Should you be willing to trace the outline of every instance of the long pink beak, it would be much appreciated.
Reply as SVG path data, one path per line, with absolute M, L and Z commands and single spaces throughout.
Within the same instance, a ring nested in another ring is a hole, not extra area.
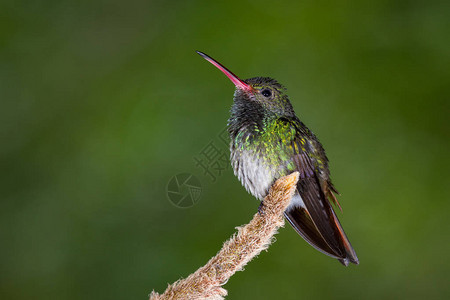
M 245 91 L 252 91 L 253 89 L 252 87 L 243 81 L 238 77 L 221 64 L 206 54 L 199 51 L 196 51 L 196 52 L 224 73 L 235 85 L 237 87 Z

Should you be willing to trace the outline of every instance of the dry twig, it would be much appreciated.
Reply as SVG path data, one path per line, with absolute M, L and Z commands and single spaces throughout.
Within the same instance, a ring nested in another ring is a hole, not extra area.
M 261 213 L 256 213 L 250 223 L 242 227 L 238 227 L 238 232 L 231 237 L 223 246 L 216 256 L 210 259 L 208 263 L 186 278 L 177 281 L 168 287 L 165 292 L 161 295 L 153 291 L 150 295 L 150 300 L 175 299 L 221 299 L 228 294 L 222 287 L 235 272 L 240 270 L 252 259 L 271 244 L 273 235 L 277 233 L 278 228 L 284 226 L 284 222 L 283 213 L 289 204 L 295 189 L 298 178 L 298 171 L 276 181 L 265 198 Z

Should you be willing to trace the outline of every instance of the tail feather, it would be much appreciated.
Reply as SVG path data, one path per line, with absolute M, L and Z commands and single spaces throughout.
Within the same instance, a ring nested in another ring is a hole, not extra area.
M 317 250 L 329 256 L 334 258 L 339 259 L 339 257 L 335 255 L 333 250 L 329 246 L 320 234 L 309 216 L 306 210 L 302 208 L 293 209 L 287 210 L 284 214 L 287 220 L 300 236 L 308 242 L 312 246 Z
M 299 183 L 298 188 L 301 192 L 297 191 L 290 205 L 285 213 L 285 217 L 296 231 L 311 245 L 316 249 L 329 256 L 337 259 L 346 267 L 350 262 L 355 264 L 359 263 L 357 256 L 344 232 L 340 223 L 330 204 L 321 190 L 318 184 L 311 180 L 309 179 L 304 179 Z

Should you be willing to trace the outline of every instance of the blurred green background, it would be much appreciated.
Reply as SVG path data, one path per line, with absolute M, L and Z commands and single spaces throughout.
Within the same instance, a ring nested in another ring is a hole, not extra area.
M 146 299 L 152 288 L 161 293 L 169 283 L 190 274 L 214 255 L 238 225 L 245 224 L 256 211 L 259 203 L 248 194 L 228 168 L 214 181 L 193 161 L 210 142 L 219 144 L 218 135 L 226 125 L 234 88 L 227 78 L 193 51 L 200 49 L 223 63 L 241 77 L 272 76 L 285 85 L 299 117 L 320 137 L 331 162 L 332 177 L 340 193 L 344 213 L 338 215 L 360 258 L 360 265 L 346 268 L 307 245 L 288 225 L 278 233 L 276 243 L 225 284 L 230 299 L 434 299 L 450 297 L 449 162 L 450 22 L 448 1 L 153 1 L 125 1 L 2 1 L 0 7 L 0 108 L 1 220 L 0 297 L 6 299 Z M 170 203 L 165 192 L 170 178 L 184 171 L 195 175 L 204 189 L 198 204 L 181 210 Z

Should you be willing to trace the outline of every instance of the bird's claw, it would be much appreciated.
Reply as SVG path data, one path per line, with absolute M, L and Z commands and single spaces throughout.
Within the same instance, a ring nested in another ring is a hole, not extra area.
M 264 202 L 262 200 L 258 208 L 258 212 L 260 215 L 261 217 L 264 213 L 264 209 L 263 211 L 264 206 Z

